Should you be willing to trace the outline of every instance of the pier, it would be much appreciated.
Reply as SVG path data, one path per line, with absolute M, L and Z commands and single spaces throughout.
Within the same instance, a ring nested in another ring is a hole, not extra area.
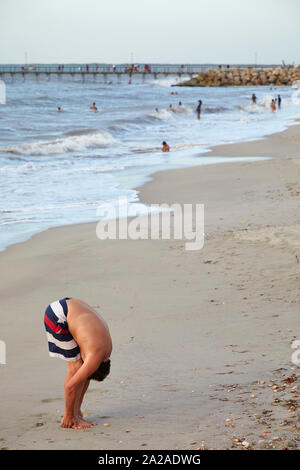
M 209 70 L 238 67 L 246 67 L 244 66 L 230 65 L 202 64 L 121 64 L 116 65 L 110 64 L 94 64 L 4 64 L 0 65 L 0 79 L 14 79 L 14 77 L 21 77 L 24 81 L 27 76 L 35 77 L 37 80 L 41 77 L 45 77 L 48 81 L 52 76 L 57 77 L 69 76 L 72 79 L 79 76 L 84 81 L 86 77 L 93 77 L 102 76 L 105 84 L 109 82 L 115 77 L 117 77 L 117 81 L 121 82 L 121 76 L 126 76 L 130 84 L 134 77 L 140 77 L 143 83 L 149 76 L 155 79 L 163 77 L 176 76 L 181 80 L 182 76 L 192 78 L 202 72 Z
M 127 76 L 127 79 L 130 83 L 134 77 L 140 77 L 143 82 L 150 76 L 155 79 L 162 76 L 166 77 L 170 75 L 174 76 L 178 76 L 179 80 L 183 76 L 187 76 L 191 78 L 201 71 L 207 70 L 208 66 L 198 65 L 173 65 L 139 64 L 137 65 L 127 64 L 116 65 L 100 64 L 34 64 L 22 65 L 0 65 L 0 79 L 19 77 L 25 79 L 28 75 L 37 79 L 44 76 L 48 81 L 53 76 L 57 78 L 64 76 L 68 76 L 72 79 L 75 77 L 81 77 L 84 82 L 85 77 L 93 77 L 102 76 L 104 83 L 111 81 L 115 76 L 120 83 L 122 76 Z

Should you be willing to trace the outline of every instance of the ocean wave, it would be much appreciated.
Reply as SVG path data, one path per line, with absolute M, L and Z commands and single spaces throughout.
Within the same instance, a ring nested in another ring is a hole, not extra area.
M 12 98 L 14 99 L 7 99 L 6 102 L 7 105 L 12 104 L 26 104 L 25 101 L 21 100 L 23 99 L 16 98 Z
M 11 218 L 7 218 L 2 220 L 2 224 L 7 223 L 13 223 L 19 221 L 29 220 L 29 218 L 26 218 L 26 214 L 30 214 L 38 212 L 45 212 L 55 210 L 63 210 L 71 208 L 91 206 L 96 208 L 98 205 L 98 201 L 85 201 L 81 202 L 72 202 L 60 204 L 54 204 L 42 206 L 37 206 L 33 205 L 25 208 L 19 208 L 11 209 L 3 211 L 0 210 L 0 214 L 25 214 L 22 216 L 20 216 L 13 219 Z
M 192 107 L 187 107 L 184 105 L 179 105 L 176 107 L 172 107 L 167 110 L 170 112 L 172 112 L 176 114 L 193 114 L 194 112 L 194 111 Z
M 97 132 L 97 129 L 89 128 L 85 129 L 75 129 L 64 133 L 64 135 L 72 136 L 90 134 Z
M 17 223 L 31 222 L 30 221 L 34 219 L 31 217 L 27 217 L 23 218 L 16 218 L 12 220 L 6 220 L 0 221 L 0 226 L 16 224 Z
M 255 104 L 241 105 L 237 105 L 236 108 L 243 112 L 251 114 L 263 113 L 267 107 L 270 107 L 270 105 L 272 98 L 269 101 L 269 98 L 265 98 L 262 102 L 261 104 Z
M 270 109 L 272 100 L 277 98 L 277 94 L 274 93 L 274 95 L 268 94 L 265 95 L 261 98 L 259 103 L 252 103 L 245 105 L 237 105 L 236 108 L 243 112 L 251 114 L 260 114 L 265 113 L 265 111 Z M 299 105 L 300 103 L 300 91 L 299 89 L 299 93 L 295 92 L 293 94 L 291 98 L 286 100 L 285 101 L 285 106 L 294 105 Z
M 32 162 L 28 162 L 22 165 L 13 166 L 13 165 L 4 166 L 0 167 L 0 174 L 3 173 L 3 174 L 18 173 L 26 173 L 37 170 L 36 169 L 36 167 Z
M 219 113 L 228 111 L 229 109 L 225 107 L 221 106 L 218 106 L 214 107 L 204 107 L 203 110 L 204 111 L 207 113 Z
M 34 156 L 54 154 L 61 154 L 73 152 L 83 151 L 90 148 L 98 148 L 105 147 L 115 142 L 115 140 L 111 134 L 103 131 L 92 134 L 81 135 L 77 136 L 71 136 L 64 138 L 51 141 L 40 141 L 22 144 L 11 147 L 4 147 L 0 149 L 0 152 L 10 153 L 20 155 L 30 155 Z
M 205 151 L 208 147 L 208 144 L 203 142 L 202 143 L 198 142 L 199 143 L 195 142 L 191 143 L 183 143 L 172 145 L 172 150 L 178 150 L 176 151 L 185 150 L 196 148 L 203 151 L 205 148 Z
M 293 94 L 291 98 L 291 104 L 294 105 L 300 105 L 300 89 L 297 89 Z M 299 82 L 300 84 L 300 81 Z
M 182 81 L 184 81 L 188 80 L 192 78 L 190 75 L 182 75 L 181 77 L 177 76 L 168 76 L 162 79 L 158 79 L 154 80 L 151 82 L 152 84 L 164 87 L 170 87 L 175 85 Z M 198 75 L 199 74 L 194 74 L 193 77 Z
M 152 119 L 156 119 L 166 121 L 174 118 L 170 110 L 162 109 L 163 110 L 154 111 L 154 112 L 147 115 L 147 117 L 151 118 Z
M 183 143 L 171 145 L 171 150 L 174 151 L 178 151 L 191 149 L 195 148 L 203 150 L 203 149 L 207 149 L 208 144 L 206 143 L 199 143 L 196 142 L 192 143 Z M 130 149 L 133 153 L 152 153 L 161 152 L 161 144 L 160 146 L 146 147 L 134 147 Z
M 52 100 L 52 98 L 51 98 L 47 95 L 43 95 L 45 96 L 34 97 L 33 100 L 44 100 L 42 101 L 48 100 Z

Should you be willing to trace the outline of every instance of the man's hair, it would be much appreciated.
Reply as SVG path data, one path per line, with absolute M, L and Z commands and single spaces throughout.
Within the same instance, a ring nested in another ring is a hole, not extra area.
M 102 381 L 109 375 L 110 371 L 110 360 L 109 360 L 105 362 L 102 362 L 98 368 L 88 379 L 91 380 Z

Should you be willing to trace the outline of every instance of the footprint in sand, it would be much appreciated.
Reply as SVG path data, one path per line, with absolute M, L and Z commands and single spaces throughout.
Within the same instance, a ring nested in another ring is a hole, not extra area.
M 63 398 L 61 397 L 57 397 L 59 398 L 50 398 L 42 399 L 41 401 L 44 403 L 51 403 L 55 401 L 63 400 Z

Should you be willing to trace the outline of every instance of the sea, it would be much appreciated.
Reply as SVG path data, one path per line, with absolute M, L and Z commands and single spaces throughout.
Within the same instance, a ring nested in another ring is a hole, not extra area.
M 150 179 L 156 171 L 233 161 L 229 158 L 204 156 L 215 145 L 260 139 L 285 129 L 300 117 L 300 90 L 292 87 L 246 87 L 206 88 L 176 87 L 178 76 L 147 76 L 145 81 L 138 75 L 129 80 L 127 75 L 117 76 L 111 73 L 105 81 L 102 75 L 84 77 L 67 75 L 36 78 L 34 74 L 26 77 L 2 78 L 2 91 L 5 86 L 5 99 L 0 106 L 0 251 L 14 243 L 25 241 L 33 235 L 52 227 L 99 220 L 99 207 L 124 201 L 129 205 L 139 201 L 139 192 L 137 188 Z M 278 95 L 282 96 L 282 108 L 273 114 L 270 109 L 270 101 Z M 196 108 L 199 98 L 203 101 L 201 119 L 197 121 Z M 163 140 L 168 143 L 171 149 L 168 154 L 161 151 Z M 251 97 L 254 92 L 257 97 L 257 104 L 252 104 Z M 94 112 L 90 107 L 94 101 L 99 112 Z M 63 112 L 56 112 L 59 106 Z M 249 160 L 256 160 L 249 154 Z

